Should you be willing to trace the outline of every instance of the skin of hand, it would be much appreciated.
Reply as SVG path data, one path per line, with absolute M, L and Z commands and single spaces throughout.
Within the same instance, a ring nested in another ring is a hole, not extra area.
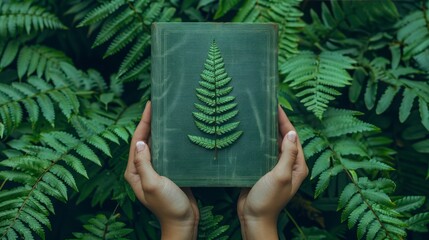
M 132 138 L 127 166 L 124 176 L 127 181 L 131 186 L 139 201 L 156 215 L 161 225 L 162 239 L 196 239 L 199 219 L 199 213 L 196 201 L 190 189 L 188 188 L 180 188 L 168 178 L 161 176 L 153 169 L 151 162 L 150 148 L 147 144 L 150 138 L 151 110 L 151 103 L 148 102 L 142 115 L 141 120 L 136 129 Z
M 308 174 L 308 168 L 305 161 L 303 151 L 295 129 L 287 117 L 283 109 L 279 107 L 278 111 L 279 123 L 279 135 L 281 136 L 278 162 L 274 168 L 260 179 L 251 189 L 247 188 L 242 190 L 239 197 L 237 205 L 237 210 L 241 225 L 243 239 L 247 240 L 260 239 L 278 239 L 277 226 L 277 219 L 280 212 L 297 191 L 301 184 Z

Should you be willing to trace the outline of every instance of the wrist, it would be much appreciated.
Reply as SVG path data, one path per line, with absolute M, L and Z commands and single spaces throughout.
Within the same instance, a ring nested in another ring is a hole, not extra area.
M 240 221 L 242 229 L 242 233 L 245 237 L 246 240 L 264 239 L 269 240 L 273 240 L 278 239 L 277 224 L 277 217 L 264 218 L 246 217 L 241 217 Z
M 196 239 L 196 230 L 198 226 L 198 221 L 196 220 L 189 220 L 187 221 L 165 221 L 161 222 L 161 239 L 175 239 L 179 240 L 184 239 L 182 240 Z

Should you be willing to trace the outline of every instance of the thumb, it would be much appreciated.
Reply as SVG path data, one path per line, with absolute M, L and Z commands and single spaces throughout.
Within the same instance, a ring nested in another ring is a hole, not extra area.
M 297 133 L 294 131 L 289 131 L 283 139 L 281 148 L 281 152 L 279 160 L 276 166 L 274 167 L 273 172 L 276 177 L 283 182 L 290 182 L 292 175 L 292 169 L 295 162 L 297 158 L 298 153 L 297 142 Z
M 142 182 L 142 186 L 144 191 L 150 190 L 156 188 L 159 182 L 159 177 L 160 177 L 155 171 L 152 166 L 151 162 L 151 158 L 150 151 L 148 146 L 145 142 L 141 141 L 137 141 L 139 142 L 136 142 L 136 148 L 134 162 L 136 169 L 140 177 Z

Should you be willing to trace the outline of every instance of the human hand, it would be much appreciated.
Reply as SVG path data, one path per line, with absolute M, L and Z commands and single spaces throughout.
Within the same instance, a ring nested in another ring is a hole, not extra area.
M 151 112 L 151 103 L 147 102 L 142 118 L 135 131 L 131 143 L 127 167 L 124 175 L 134 192 L 139 201 L 154 213 L 160 222 L 162 234 L 162 239 L 196 239 L 199 215 L 198 207 L 194 196 L 189 188 L 180 188 L 168 178 L 159 175 L 152 167 L 151 160 L 150 148 L 147 144 L 150 136 Z
M 269 172 L 265 175 L 250 189 L 242 189 L 238 200 L 237 209 L 238 215 L 241 223 L 243 239 L 278 239 L 277 228 L 277 219 L 280 212 L 297 191 L 301 184 L 308 174 L 308 168 L 305 161 L 302 148 L 295 129 L 290 122 L 282 108 L 279 107 L 278 111 L 279 119 L 279 131 L 281 136 L 279 158 L 277 165 Z

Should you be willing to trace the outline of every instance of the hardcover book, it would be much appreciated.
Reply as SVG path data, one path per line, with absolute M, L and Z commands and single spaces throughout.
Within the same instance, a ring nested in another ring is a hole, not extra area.
M 276 24 L 218 23 L 153 23 L 152 28 L 152 102 L 151 145 L 153 166 L 158 173 L 169 178 L 179 186 L 195 186 L 214 187 L 225 186 L 238 187 L 251 186 L 274 166 L 277 161 L 278 148 L 277 143 L 277 60 L 277 28 Z

